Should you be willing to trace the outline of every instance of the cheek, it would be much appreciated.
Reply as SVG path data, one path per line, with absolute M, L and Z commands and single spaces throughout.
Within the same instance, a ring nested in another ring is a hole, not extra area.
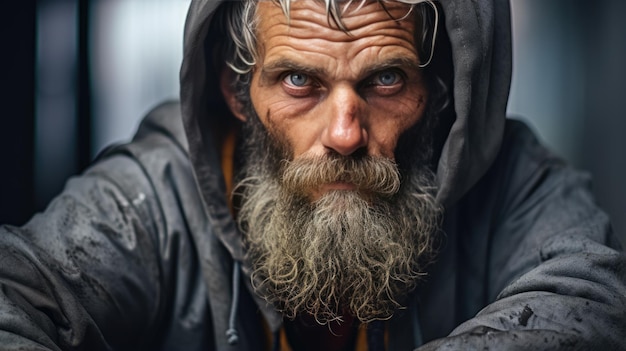
M 404 126 L 399 124 L 395 121 L 391 121 L 391 122 L 375 124 L 370 130 L 370 137 L 372 144 L 370 148 L 375 153 L 388 158 L 393 159 L 395 154 L 395 150 L 402 131 L 406 129 Z
M 383 156 L 393 158 L 395 153 L 398 142 L 402 134 L 417 124 L 423 117 L 427 100 L 427 97 L 423 91 L 419 91 L 391 101 L 385 101 L 377 104 L 372 114 L 372 123 L 370 127 L 370 134 L 371 138 L 376 144 Z
M 302 154 L 309 151 L 314 147 L 323 126 L 317 112 L 316 104 L 311 102 L 306 99 L 286 99 L 281 94 L 283 90 L 277 91 L 272 87 L 257 87 L 251 89 L 252 102 L 261 121 L 267 129 L 271 132 L 275 139 L 280 140 L 287 148 L 291 157 L 297 157 Z
M 306 152 L 311 151 L 316 142 L 320 127 L 318 121 L 305 115 L 294 116 L 288 106 L 282 109 L 277 107 L 285 105 L 281 102 L 274 104 L 270 103 L 264 104 L 255 107 L 261 121 L 273 138 L 280 143 L 282 148 L 287 151 L 288 158 L 292 159 Z
M 287 145 L 292 158 L 296 158 L 305 153 L 310 152 L 314 152 L 314 148 L 317 143 L 320 128 L 316 125 L 315 121 L 310 121 L 305 118 L 299 119 L 290 119 L 282 118 L 279 114 L 270 113 L 268 116 L 268 123 L 279 136 Z

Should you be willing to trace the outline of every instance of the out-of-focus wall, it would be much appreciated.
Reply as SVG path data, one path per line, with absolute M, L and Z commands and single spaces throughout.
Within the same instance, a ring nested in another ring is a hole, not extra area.
M 577 6 L 563 6 L 567 3 L 572 4 L 576 0 L 555 0 L 551 1 L 525 0 L 511 2 L 513 31 L 513 75 L 508 110 L 509 115 L 529 122 L 545 143 L 562 156 L 577 164 L 581 162 L 581 140 L 585 115 L 586 73 L 584 67 L 585 38 L 583 28 L 578 25 L 580 12 Z
M 78 168 L 78 142 L 79 136 L 77 103 L 78 91 L 77 81 L 78 69 L 78 2 L 73 0 L 38 1 L 37 8 L 36 73 L 34 147 L 34 200 L 37 207 L 42 208 L 60 191 L 67 178 L 75 174 Z
M 626 2 L 621 0 L 606 0 L 600 3 L 579 1 L 584 13 L 591 7 L 590 20 L 585 23 L 581 21 L 581 25 L 590 30 L 586 50 L 587 91 L 583 137 L 581 141 L 583 148 L 581 152 L 584 167 L 590 170 L 594 177 L 594 188 L 600 204 L 608 210 L 612 217 L 615 230 L 620 236 L 624 245 L 626 245 L 626 44 Z M 586 20 L 584 15 L 581 20 Z
M 626 245 L 626 161 L 626 139 L 623 135 L 626 131 L 626 120 L 624 109 L 626 94 L 626 24 L 622 17 L 626 12 L 626 2 L 619 0 L 586 1 L 582 0 L 514 0 L 511 1 L 513 26 L 514 70 L 508 113 L 513 116 L 520 117 L 531 124 L 544 143 L 575 166 L 589 171 L 593 178 L 593 188 L 598 202 L 611 216 L 615 230 Z
M 182 60 L 182 44 L 184 23 L 190 0 L 100 0 L 92 2 L 92 45 L 93 117 L 93 137 L 92 150 L 94 154 L 110 143 L 123 141 L 131 138 L 141 118 L 152 108 L 167 99 L 178 99 L 179 68 Z

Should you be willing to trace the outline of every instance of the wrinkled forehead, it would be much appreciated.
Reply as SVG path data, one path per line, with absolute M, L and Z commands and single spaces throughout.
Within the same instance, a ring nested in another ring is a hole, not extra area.
M 379 18 L 380 21 L 388 20 L 401 21 L 409 17 L 412 12 L 414 5 L 425 0 L 261 0 L 259 3 L 259 8 L 267 8 L 267 5 L 272 5 L 281 10 L 285 18 L 289 23 L 294 13 L 300 11 L 306 8 L 310 11 L 315 10 L 315 16 L 324 16 L 329 27 L 341 30 L 347 32 L 351 30 L 350 23 L 361 17 L 384 14 L 384 17 Z M 260 20 L 272 18 L 276 19 L 276 15 L 275 11 L 269 12 L 265 11 L 256 12 Z M 352 30 L 356 27 L 352 25 Z
M 385 51 L 400 47 L 405 48 L 411 52 L 415 52 L 415 21 L 411 21 L 406 18 L 411 9 L 410 5 L 397 2 L 384 3 L 375 1 L 345 3 L 356 8 L 344 8 L 341 18 L 341 23 L 331 18 L 324 6 L 324 1 L 301 0 L 292 2 L 288 15 L 274 2 L 260 2 L 257 11 L 258 18 L 257 35 L 261 62 L 267 55 L 291 51 L 297 53 L 321 54 L 338 59 L 342 57 L 349 61 L 357 55 L 367 51 L 375 51 L 381 54 Z

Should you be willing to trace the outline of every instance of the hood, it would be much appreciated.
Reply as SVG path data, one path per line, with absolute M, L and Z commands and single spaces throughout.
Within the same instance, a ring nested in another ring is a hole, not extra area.
M 451 75 L 450 90 L 453 114 L 449 121 L 441 124 L 445 130 L 440 131 L 443 136 L 436 151 L 439 155 L 436 171 L 438 186 L 437 200 L 446 207 L 453 206 L 482 176 L 490 166 L 499 151 L 503 133 L 511 73 L 510 10 L 508 0 L 442 0 L 438 2 L 444 21 L 440 26 L 437 47 L 445 45 L 448 65 L 447 69 Z M 207 62 L 211 61 L 212 53 L 207 51 L 206 41 L 215 39 L 215 33 L 209 33 L 210 22 L 214 20 L 213 14 L 222 1 L 204 0 L 192 0 L 185 29 L 183 62 L 180 75 L 182 116 L 189 144 L 190 157 L 198 184 L 202 192 L 207 211 L 217 226 L 223 228 L 222 240 L 236 259 L 242 259 L 242 251 L 231 220 L 224 192 L 225 186 L 222 174 L 218 166 L 220 155 L 213 131 L 219 131 L 228 115 L 220 112 L 225 108 L 220 94 L 218 76 Z M 441 54 L 435 48 L 435 59 Z

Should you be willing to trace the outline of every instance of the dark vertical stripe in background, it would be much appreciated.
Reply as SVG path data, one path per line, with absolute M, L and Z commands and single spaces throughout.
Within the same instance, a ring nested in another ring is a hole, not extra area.
M 8 1 L 3 4 L 0 14 L 0 91 L 0 223 L 21 224 L 32 215 L 34 200 L 33 175 L 34 159 L 34 124 L 35 102 L 34 96 L 35 86 L 35 44 L 36 12 L 35 1 Z
M 78 0 L 78 78 L 77 105 L 78 124 L 77 129 L 78 136 L 77 141 L 79 145 L 77 149 L 78 170 L 84 170 L 91 160 L 92 140 L 92 92 L 90 58 L 90 22 L 91 17 L 90 4 L 91 0 Z
M 68 177 L 82 171 L 90 163 L 92 136 L 92 94 L 90 75 L 90 45 L 89 41 L 90 11 L 90 0 L 9 1 L 0 12 L 0 43 L 2 47 L 0 61 L 0 223 L 18 225 L 25 223 L 35 212 L 43 210 L 52 198 L 61 191 Z

